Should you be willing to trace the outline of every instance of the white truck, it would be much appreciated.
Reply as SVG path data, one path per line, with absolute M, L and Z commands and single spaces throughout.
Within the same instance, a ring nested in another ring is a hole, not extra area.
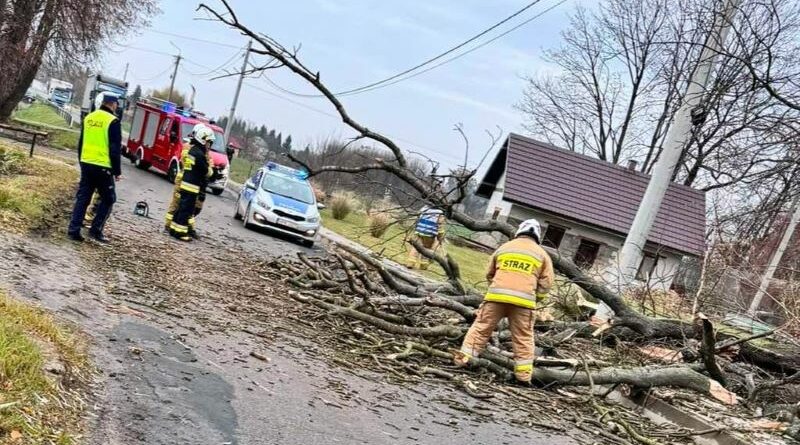
M 123 113 L 127 107 L 127 102 L 128 82 L 126 81 L 117 79 L 98 73 L 89 76 L 87 80 L 82 102 L 81 107 L 81 120 L 89 113 L 94 111 L 95 103 L 95 99 L 98 93 L 107 92 L 115 94 L 119 99 L 118 113 L 121 119 Z
M 48 81 L 47 86 L 48 100 L 59 107 L 63 107 L 71 102 L 73 95 L 73 85 L 69 82 L 53 78 Z

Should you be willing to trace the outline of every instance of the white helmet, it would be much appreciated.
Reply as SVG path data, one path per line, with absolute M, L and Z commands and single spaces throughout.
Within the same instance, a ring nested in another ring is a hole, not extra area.
M 192 133 L 192 137 L 203 146 L 209 143 L 213 143 L 215 141 L 216 137 L 212 129 L 204 124 L 197 124 L 193 129 Z
M 515 237 L 519 237 L 521 235 L 528 235 L 534 237 L 538 243 L 541 239 L 541 230 L 540 223 L 535 219 L 529 219 L 522 222 L 519 226 L 515 234 Z

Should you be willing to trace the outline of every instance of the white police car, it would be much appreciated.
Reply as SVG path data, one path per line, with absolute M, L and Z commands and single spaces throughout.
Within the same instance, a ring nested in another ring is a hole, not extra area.
M 270 162 L 255 173 L 244 185 L 237 200 L 234 218 L 243 220 L 245 227 L 262 227 L 296 237 L 307 247 L 312 247 L 319 236 L 320 220 L 319 208 L 325 207 L 316 202 L 314 193 L 308 181 L 306 172 Z

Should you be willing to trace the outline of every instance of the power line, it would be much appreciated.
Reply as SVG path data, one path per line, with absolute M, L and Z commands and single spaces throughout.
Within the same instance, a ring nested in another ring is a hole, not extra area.
M 403 81 L 419 76 L 458 59 L 486 46 L 533 21 L 566 2 L 568 0 L 560 0 L 560 1 L 534 16 L 487 41 L 480 44 L 462 53 L 456 55 L 424 70 L 413 73 L 410 75 L 385 84 L 362 90 L 356 93 L 348 94 L 349 95 L 363 93 L 390 86 Z
M 465 51 L 421 71 L 411 72 L 443 57 L 461 48 L 494 29 L 533 6 L 542 0 L 537 0 L 503 21 L 497 24 L 475 37 L 463 43 L 458 46 L 439 55 L 413 68 L 368 85 L 333 94 L 340 96 L 349 96 L 363 93 L 390 86 L 415 77 L 433 70 L 458 59 L 486 46 L 528 24 L 566 2 L 568 0 L 561 0 L 546 9 L 515 26 L 488 40 Z M 314 98 L 320 98 L 325 96 L 320 94 L 304 94 L 285 89 L 271 81 L 270 82 L 273 86 L 288 94 L 291 94 L 299 97 Z
M 292 99 L 260 87 L 249 82 L 244 82 L 247 86 L 261 92 L 293 104 L 300 107 L 334 119 L 340 121 L 341 117 L 336 114 L 328 112 Z M 424 150 L 428 152 L 448 157 L 454 160 L 461 160 L 452 154 L 440 151 L 432 148 L 417 144 L 417 143 L 387 134 L 387 136 L 391 137 L 396 140 Z
M 238 49 L 242 47 L 236 45 L 230 44 L 189 36 L 170 32 L 153 29 L 148 29 L 145 31 L 151 32 L 157 34 L 179 38 L 186 40 L 225 47 Z
M 240 47 L 239 50 L 224 62 L 215 68 L 211 69 L 204 73 L 194 73 L 182 67 L 182 71 L 192 76 L 199 77 L 203 77 L 220 72 L 225 72 L 222 70 L 232 63 L 239 59 L 243 51 Z M 204 66 L 187 59 L 187 62 L 202 68 L 208 69 Z
M 164 70 L 157 74 L 151 77 L 147 78 L 141 78 L 131 73 L 131 77 L 133 77 L 139 82 L 149 82 L 154 80 L 162 76 L 168 72 L 172 67 L 171 65 Z

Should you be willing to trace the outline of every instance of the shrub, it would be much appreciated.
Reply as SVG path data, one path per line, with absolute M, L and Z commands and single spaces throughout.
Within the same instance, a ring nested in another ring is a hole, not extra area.
M 24 156 L 21 152 L 13 150 L 9 150 L 4 147 L 0 147 L 0 175 L 9 175 L 17 173 L 21 170 L 24 160 Z
M 357 200 L 352 194 L 346 193 L 335 193 L 330 200 L 330 206 L 332 215 L 334 219 L 341 220 L 345 219 L 349 213 L 353 211 L 357 206 Z
M 392 218 L 388 213 L 384 212 L 379 212 L 371 215 L 369 219 L 369 230 L 372 237 L 377 238 L 381 238 L 386 232 L 392 223 Z
M 315 196 L 316 201 L 320 203 L 324 203 L 326 199 L 326 194 L 322 186 L 318 182 L 312 181 L 311 180 L 311 184 L 312 190 Z

